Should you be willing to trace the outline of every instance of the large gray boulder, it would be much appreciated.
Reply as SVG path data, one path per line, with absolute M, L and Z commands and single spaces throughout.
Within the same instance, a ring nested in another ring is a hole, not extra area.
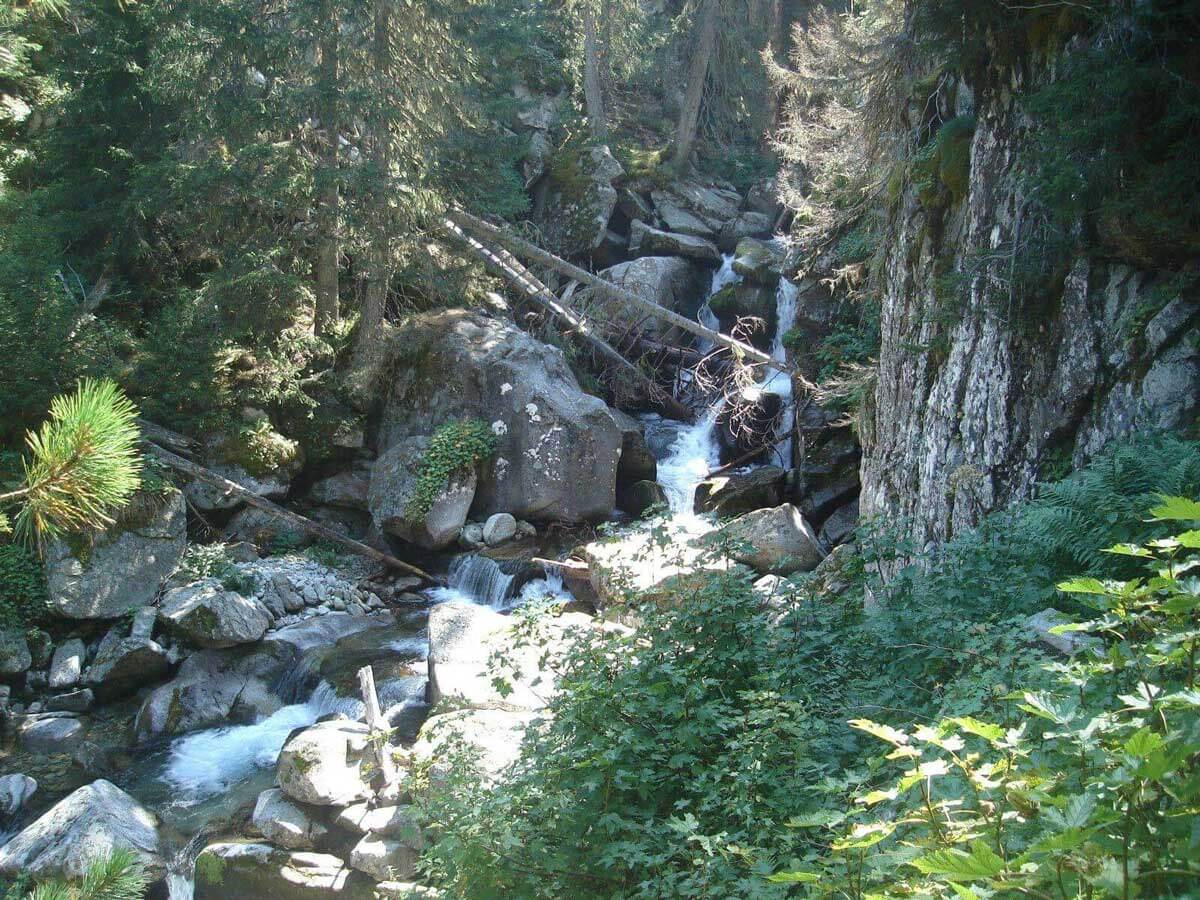
M 17 630 L 0 631 L 0 677 L 20 675 L 27 671 L 33 664 L 32 655 L 25 634 Z
M 542 710 L 556 692 L 556 680 L 548 660 L 564 648 L 568 631 L 589 626 L 591 619 L 579 613 L 543 617 L 538 626 L 548 641 L 544 647 L 536 641 L 531 646 L 517 646 L 512 629 L 513 620 L 486 607 L 468 603 L 450 602 L 437 605 L 430 611 L 428 671 L 430 704 L 436 705 L 443 700 L 451 700 L 458 705 L 523 710 Z M 496 654 L 504 654 L 506 663 L 494 668 L 490 661 Z M 498 677 L 507 682 L 507 690 L 499 691 L 494 680 Z
M 374 893 L 372 879 L 347 867 L 340 858 L 326 853 L 292 852 L 263 843 L 229 843 L 209 844 L 198 857 L 195 866 L 195 900 L 220 900 L 269 898 L 273 900 L 372 900 Z
M 725 185 L 694 180 L 674 182 L 663 189 L 652 192 L 652 199 L 659 214 L 671 230 L 687 233 L 696 233 L 695 222 L 699 222 L 707 231 L 700 236 L 711 237 L 717 234 L 725 224 L 735 219 L 738 215 L 742 200 L 739 194 Z
M 786 471 L 776 466 L 765 466 L 745 472 L 735 472 L 710 478 L 700 483 L 696 490 L 694 505 L 696 513 L 714 512 L 721 517 L 735 516 L 763 508 L 773 508 L 779 506 L 784 499 Z
M 47 755 L 69 753 L 83 741 L 86 734 L 86 727 L 79 719 L 66 712 L 51 712 L 26 716 L 17 723 L 16 732 L 22 748 L 30 752 Z
M 784 259 L 782 251 L 770 243 L 746 237 L 738 243 L 733 264 L 733 270 L 743 277 L 762 284 L 771 285 L 777 284 L 781 276 Z
M 473 419 L 484 421 L 496 436 L 496 454 L 482 465 L 471 514 L 479 519 L 501 511 L 527 520 L 578 522 L 608 518 L 615 503 L 615 475 L 622 438 L 603 401 L 582 391 L 559 349 L 544 345 L 510 323 L 455 309 L 415 317 L 395 334 L 394 357 L 396 376 L 385 400 L 380 430 L 380 447 L 391 448 L 406 438 L 430 434 L 449 422 Z M 372 482 L 372 495 L 381 490 L 378 465 Z
M 343 719 L 337 719 L 318 723 L 292 735 L 283 747 L 278 760 L 277 779 L 279 786 L 287 796 L 299 802 L 316 806 L 345 806 L 368 797 L 372 794 L 369 782 L 374 763 L 368 745 L 368 730 L 365 724 Z
M 369 501 L 370 469 L 365 466 L 357 466 L 351 470 L 337 473 L 314 483 L 309 496 L 315 501 L 325 505 L 356 510 L 367 510 Z
M 541 224 L 549 246 L 563 256 L 586 255 L 599 248 L 604 242 L 609 223 L 618 203 L 618 191 L 614 183 L 624 175 L 624 169 L 605 145 L 576 153 L 568 148 L 556 155 L 550 166 L 547 201 L 542 208 Z
M 48 591 L 52 609 L 61 616 L 77 619 L 113 619 L 131 609 L 144 606 L 152 601 L 162 583 L 177 567 L 186 546 L 186 514 L 182 493 L 173 490 L 166 496 L 139 494 L 117 518 L 117 522 L 92 539 L 78 538 L 50 541 L 45 558 Z
M 260 426 L 214 435 L 205 443 L 205 461 L 208 468 L 253 494 L 270 499 L 281 499 L 286 496 L 292 479 L 303 466 L 303 455 L 298 444 L 271 429 L 264 417 Z M 203 511 L 227 510 L 240 506 L 244 502 L 241 497 L 204 481 L 196 480 L 184 487 L 188 500 Z
M 770 236 L 775 218 L 764 213 L 753 211 L 743 211 L 737 217 L 723 226 L 718 237 L 718 245 L 722 252 L 734 252 L 739 242 L 745 238 L 766 238 Z
M 531 712 L 491 709 L 456 710 L 431 717 L 424 725 L 412 750 L 415 759 L 431 764 L 434 780 L 443 779 L 449 776 L 459 762 L 458 753 L 465 750 L 474 771 L 483 781 L 494 781 L 518 759 L 525 731 L 537 714 Z
M 0 817 L 9 818 L 13 816 L 22 809 L 37 790 L 38 784 L 36 780 L 24 774 L 11 774 L 0 777 Z
M 475 467 L 465 468 L 452 475 L 425 512 L 414 506 L 424 457 L 431 441 L 425 434 L 401 439 L 380 456 L 373 468 L 368 497 L 369 506 L 376 526 L 382 530 L 410 543 L 432 550 L 443 549 L 455 541 L 466 521 L 475 496 L 478 480 Z
M 79 879 L 97 859 L 118 849 L 127 849 L 136 854 L 146 866 L 153 881 L 165 875 L 165 864 L 161 851 L 156 817 L 129 795 L 108 781 L 99 780 L 80 788 L 59 802 L 0 849 L 0 874 L 11 878 L 23 873 L 38 880 L 62 877 Z
M 103 642 L 86 674 L 86 681 L 100 699 L 106 702 L 132 694 L 140 688 L 153 683 L 166 675 L 170 666 L 166 650 L 155 641 L 143 638 L 128 637 L 122 639 Z
M 160 621 L 171 631 L 200 648 L 217 648 L 230 647 L 260 640 L 272 621 L 271 613 L 260 600 L 243 596 L 233 591 L 225 590 L 219 581 L 210 578 L 172 590 L 166 594 L 159 612 Z
M 632 225 L 629 249 L 632 256 L 675 256 L 691 258 L 704 263 L 719 263 L 722 255 L 715 244 L 705 238 L 656 229 L 640 221 L 635 221 Z
M 314 808 L 306 808 L 290 799 L 277 787 L 261 792 L 256 802 L 251 821 L 254 828 L 274 845 L 291 850 L 313 850 L 326 839 L 330 831 L 321 819 L 324 811 Z
M 169 736 L 234 721 L 252 721 L 275 711 L 281 703 L 271 688 L 289 669 L 296 655 L 292 646 L 283 641 L 267 641 L 259 647 L 200 651 L 189 656 L 171 681 L 154 689 L 142 704 L 134 723 L 134 737 L 137 744 L 144 745 Z
M 81 677 L 86 656 L 86 648 L 82 640 L 75 638 L 64 642 L 55 649 L 50 666 L 48 680 L 48 686 L 53 689 L 59 689 L 71 687 L 77 684 Z
M 402 840 L 369 834 L 361 838 L 351 851 L 350 864 L 353 868 L 365 873 L 377 880 L 410 880 L 416 876 L 420 848 L 415 849 Z
M 677 256 L 645 256 L 604 270 L 599 274 L 604 279 L 667 310 L 692 317 L 702 304 L 704 289 L 702 270 L 691 261 Z M 684 339 L 683 333 L 676 327 L 612 297 L 585 290 L 582 294 L 590 305 L 592 316 L 605 330 L 614 335 L 623 335 L 631 331 L 668 343 Z
M 733 558 L 764 574 L 788 575 L 800 571 L 812 571 L 827 556 L 818 539 L 797 508 L 788 503 L 775 508 L 758 510 L 736 518 L 721 528 L 715 535 L 715 540 L 728 542 L 731 546 Z

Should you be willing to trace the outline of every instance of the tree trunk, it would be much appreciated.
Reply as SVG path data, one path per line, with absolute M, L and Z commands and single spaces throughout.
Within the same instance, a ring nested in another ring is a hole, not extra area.
M 376 89 L 374 120 L 372 124 L 372 163 L 374 174 L 371 242 L 366 257 L 366 285 L 363 310 L 355 348 L 355 365 L 363 370 L 370 371 L 378 356 L 392 269 L 390 220 L 387 214 L 387 197 L 391 160 L 390 118 L 387 111 L 387 88 L 392 68 L 391 26 L 391 0 L 374 0 L 374 25 L 372 59 Z
M 584 91 L 587 117 L 591 134 L 597 141 L 606 142 L 608 138 L 608 126 L 604 100 L 604 80 L 601 73 L 602 62 L 597 30 L 594 0 L 585 0 L 582 6 L 585 54 Z
M 709 72 L 710 63 L 715 49 L 718 25 L 718 0 L 703 0 L 698 27 L 698 32 L 695 50 L 690 64 L 686 94 L 676 133 L 674 164 L 677 169 L 683 169 L 688 163 L 697 133 L 699 118 Z
M 316 293 L 315 330 L 317 335 L 327 334 L 340 318 L 338 265 L 340 253 L 339 230 L 339 132 L 338 115 L 339 57 L 337 18 L 331 3 L 321 3 L 323 36 L 320 42 L 319 78 L 322 106 L 320 125 L 324 133 L 317 176 L 320 181 L 317 215 L 317 243 L 315 267 Z

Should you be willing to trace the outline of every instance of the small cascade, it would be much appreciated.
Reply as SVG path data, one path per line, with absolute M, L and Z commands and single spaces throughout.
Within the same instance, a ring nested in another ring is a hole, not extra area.
M 720 323 L 711 308 L 708 301 L 726 287 L 741 282 L 742 278 L 733 268 L 734 254 L 725 254 L 721 265 L 713 275 L 708 296 L 698 312 L 697 317 L 698 322 L 713 331 L 720 331 Z M 709 353 L 713 348 L 712 342 L 705 338 L 699 340 L 699 348 L 702 353 Z
M 436 602 L 469 602 L 490 607 L 497 610 L 509 607 L 514 595 L 513 587 L 516 577 L 505 573 L 496 561 L 485 556 L 474 554 L 465 554 L 454 558 L 448 574 L 448 586 L 431 590 L 430 595 Z
M 723 402 L 722 398 L 715 403 L 692 425 L 682 430 L 666 457 L 658 463 L 658 480 L 666 493 L 672 518 L 688 518 L 694 514 L 694 501 L 697 487 L 720 462 L 720 450 L 716 434 L 717 421 Z
M 230 726 L 191 733 L 175 741 L 172 745 L 163 778 L 178 791 L 177 802 L 184 806 L 196 803 L 228 790 L 232 785 L 247 778 L 258 769 L 272 769 L 288 736 L 294 729 L 313 725 L 321 716 L 341 712 L 356 719 L 361 713 L 361 702 L 339 697 L 330 685 L 322 681 L 307 702 L 287 705 L 256 724 Z

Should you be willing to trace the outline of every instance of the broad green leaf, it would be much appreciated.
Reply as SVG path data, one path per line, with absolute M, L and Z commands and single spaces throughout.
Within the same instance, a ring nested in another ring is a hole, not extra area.
M 1125 742 L 1124 751 L 1131 756 L 1139 758 L 1145 757 L 1162 746 L 1163 742 L 1162 736 L 1147 727 L 1143 727 Z
M 912 865 L 924 874 L 938 876 L 953 880 L 969 881 L 984 880 L 995 876 L 1004 870 L 1004 861 L 981 839 L 972 843 L 970 853 L 955 849 L 948 849 L 935 851 L 913 861 Z
M 999 742 L 1004 736 L 1004 730 L 1000 726 L 978 720 L 972 717 L 957 717 L 950 720 L 967 732 L 992 742 Z
M 1151 510 L 1152 521 L 1200 521 L 1200 502 L 1180 497 L 1169 497 L 1162 494 L 1160 504 Z
M 778 873 L 768 876 L 767 880 L 772 883 L 783 884 L 812 883 L 820 881 L 821 876 L 816 873 L 801 871 L 791 871 L 787 872 Z
M 950 882 L 951 887 L 957 896 L 963 900 L 980 900 L 980 896 L 976 892 L 965 886 L 954 882 Z
M 1077 593 L 1097 595 L 1107 595 L 1109 590 L 1104 583 L 1094 578 L 1077 578 L 1062 582 L 1057 585 L 1058 590 L 1067 593 Z
M 1131 544 L 1119 544 L 1104 550 L 1103 552 L 1116 555 L 1120 555 L 1139 558 L 1153 558 L 1154 554 L 1146 548 L 1139 545 Z
M 835 842 L 830 846 L 835 852 L 852 849 L 862 849 L 873 846 L 890 836 L 895 831 L 896 823 L 886 822 L 877 822 L 858 825 L 854 827 L 848 837 Z
M 896 746 L 901 746 L 909 743 L 909 737 L 904 733 L 889 726 L 864 719 L 856 719 L 849 722 L 851 726 Z

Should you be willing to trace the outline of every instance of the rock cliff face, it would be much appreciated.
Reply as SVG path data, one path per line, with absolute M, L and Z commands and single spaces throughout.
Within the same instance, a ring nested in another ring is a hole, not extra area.
M 875 393 L 863 414 L 862 512 L 902 522 L 917 541 L 940 541 L 977 522 L 982 514 L 1032 494 L 1039 479 L 1092 456 L 1110 440 L 1135 431 L 1187 427 L 1195 418 L 1200 389 L 1200 277 L 1195 266 L 1184 273 L 1138 270 L 1118 259 L 1082 256 L 1057 261 L 1064 276 L 1032 304 L 1013 299 L 1013 244 L 1021 245 L 1031 226 L 1017 162 L 1032 138 L 1018 99 L 1025 84 L 1039 77 L 1010 71 L 989 76 L 989 83 L 940 95 L 940 120 L 975 121 L 965 179 L 948 179 L 939 199 L 931 199 L 928 185 L 908 186 L 893 202 L 883 247 L 882 344 Z M 947 272 L 958 282 L 955 290 L 946 290 Z

